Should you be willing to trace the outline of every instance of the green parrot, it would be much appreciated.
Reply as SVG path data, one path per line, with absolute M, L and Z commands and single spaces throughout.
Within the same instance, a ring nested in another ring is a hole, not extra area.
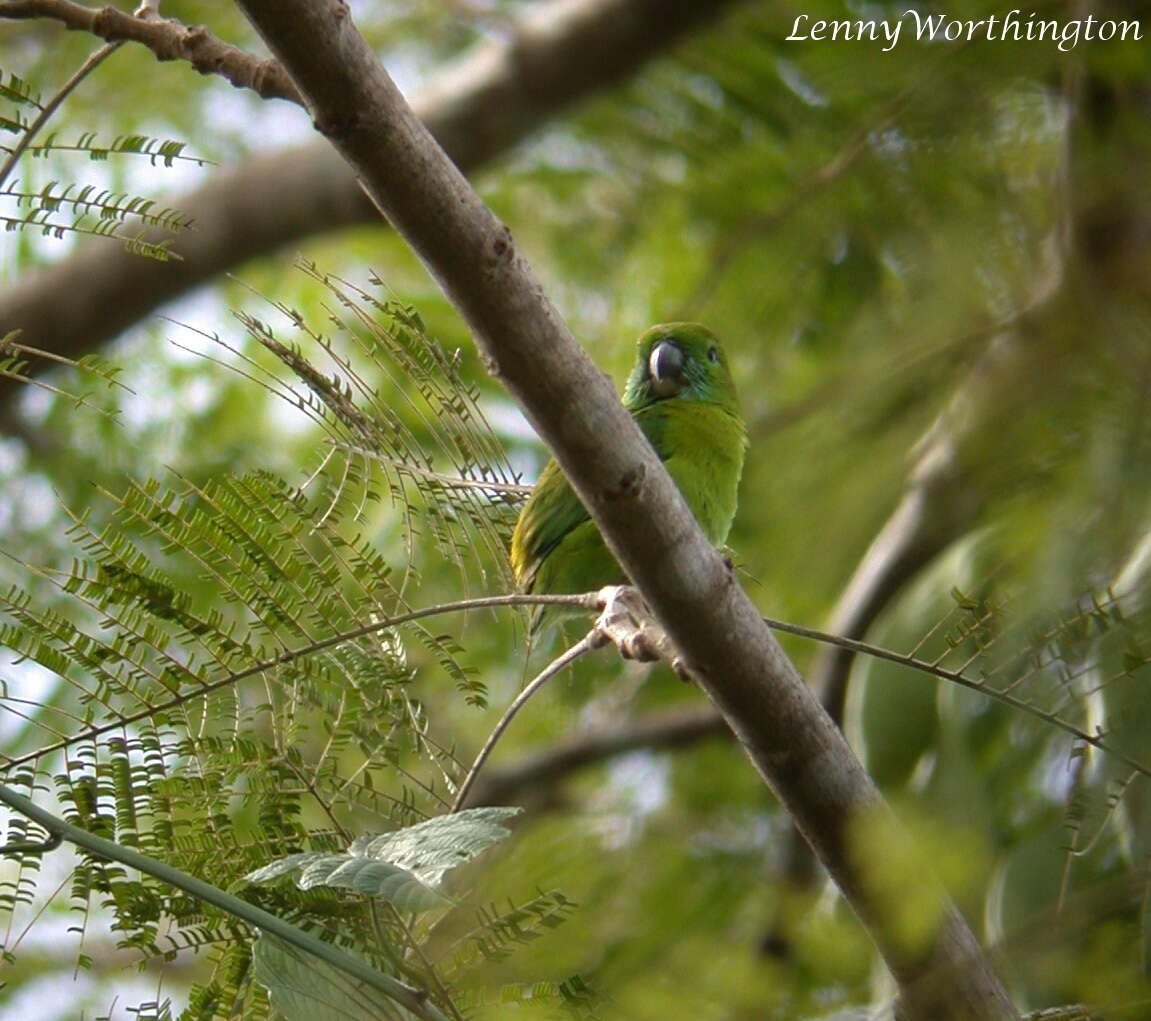
M 747 439 L 731 374 L 723 351 L 715 336 L 701 324 L 672 323 L 650 327 L 638 340 L 638 358 L 625 387 L 623 402 L 668 470 L 710 542 L 718 546 L 726 541 L 734 516 Z M 510 560 L 519 590 L 530 593 L 580 593 L 628 581 L 554 459 L 546 465 L 519 516 L 511 541 Z

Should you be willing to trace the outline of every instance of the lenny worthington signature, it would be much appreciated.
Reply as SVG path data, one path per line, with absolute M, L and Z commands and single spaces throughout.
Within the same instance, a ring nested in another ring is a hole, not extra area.
M 980 19 L 960 20 L 941 14 L 926 15 L 908 8 L 898 19 L 850 19 L 832 20 L 812 19 L 810 15 L 802 14 L 796 17 L 786 41 L 884 41 L 883 52 L 888 52 L 898 45 L 904 25 L 914 23 L 916 41 L 927 42 L 983 39 L 989 41 L 1053 41 L 1064 53 L 1082 42 L 1105 41 L 1117 38 L 1121 40 L 1142 40 L 1142 30 L 1139 21 L 1100 19 L 1093 16 L 1063 21 L 1039 18 L 1034 11 L 1024 18 L 1018 8 L 1002 16 L 994 15 Z

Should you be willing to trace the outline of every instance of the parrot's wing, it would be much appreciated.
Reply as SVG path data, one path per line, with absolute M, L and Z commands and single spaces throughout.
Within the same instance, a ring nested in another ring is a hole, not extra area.
M 667 428 L 669 415 L 677 406 L 677 402 L 659 402 L 632 411 L 632 416 L 661 461 L 666 462 L 676 451 L 668 448 L 674 446 L 673 437 Z
M 590 520 L 590 516 L 563 474 L 558 464 L 553 459 L 542 471 L 516 527 L 511 548 L 511 561 L 518 585 L 524 591 L 533 591 L 537 575 L 548 556 L 570 536 L 578 544 L 580 537 L 572 534 Z M 579 591 L 596 586 L 595 579 L 598 573 L 611 570 L 614 560 L 605 550 L 601 555 L 607 558 L 607 566 L 600 564 L 596 556 L 603 544 L 596 534 L 592 550 L 580 545 L 578 555 L 572 550 L 572 557 L 589 561 L 581 566 L 578 562 L 551 565 L 563 581 L 552 578 L 548 585 L 560 584 L 563 591 Z M 667 411 L 661 404 L 633 411 L 633 416 L 660 458 L 666 462 L 676 451 L 668 448 Z M 582 567 L 590 579 L 586 585 L 580 583 Z
M 530 591 L 542 561 L 578 526 L 590 517 L 555 461 L 550 461 L 541 473 L 522 516 L 513 541 L 512 554 L 513 568 L 521 588 Z

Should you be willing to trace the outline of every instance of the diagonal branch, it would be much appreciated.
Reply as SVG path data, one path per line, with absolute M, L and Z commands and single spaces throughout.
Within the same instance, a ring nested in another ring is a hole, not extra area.
M 163 205 L 182 210 L 196 225 L 171 247 L 179 257 L 163 264 L 106 244 L 90 245 L 0 293 L 0 336 L 19 328 L 25 343 L 75 359 L 111 340 L 170 301 L 251 259 L 321 234 L 380 220 L 347 165 L 326 145 L 317 143 L 253 157 L 189 194 L 165 198 Z M 413 100 L 414 108 L 457 166 L 468 173 L 506 151 L 577 102 L 624 79 L 694 30 L 716 21 L 741 0 L 552 0 L 533 7 L 508 35 L 470 51 L 442 69 Z M 19 391 L 14 383 L 0 378 L 0 401 Z M 0 15 L 16 9 L 16 0 L 0 3 Z M 19 7 L 47 4 L 50 0 L 20 0 Z M 144 241 L 169 240 L 167 233 L 159 240 L 144 230 Z M 140 25 L 134 31 L 172 32 Z M 272 78 L 273 62 L 263 69 L 266 81 Z M 54 0 L 54 6 L 72 8 L 80 5 Z M 34 373 L 50 367 L 34 363 Z
M 215 37 L 202 26 L 188 26 L 174 19 L 138 16 L 111 6 L 93 8 L 68 0 L 3 0 L 0 4 L 0 18 L 14 20 L 47 19 L 58 21 L 70 30 L 85 31 L 109 43 L 136 42 L 151 50 L 159 61 L 184 61 L 203 74 L 223 77 L 237 87 L 251 89 L 264 98 L 277 98 L 300 103 L 300 98 L 291 80 L 276 62 L 258 58 Z
M 53 815 L 9 787 L 0 784 L 0 801 L 44 828 L 50 836 L 47 840 L 33 846 L 23 841 L 0 847 L 0 853 L 50 850 L 66 840 L 94 856 L 121 864 L 144 873 L 212 905 L 334 967 L 384 994 L 425 1021 L 447 1021 L 446 1016 L 430 1001 L 426 991 L 412 987 L 371 967 L 361 959 L 232 894 L 128 847 L 98 836 Z
M 4 186 L 17 163 L 29 148 L 32 142 L 45 125 L 51 119 L 67 97 L 99 66 L 119 48 L 120 43 L 108 43 L 87 58 L 81 66 L 39 111 L 37 115 L 26 127 L 0 167 L 0 189 Z
M 334 0 L 238 0 L 305 96 L 315 124 L 364 182 L 366 190 L 423 260 L 470 325 L 488 369 L 510 389 L 554 453 L 612 549 L 674 642 L 693 677 L 719 707 L 762 776 L 778 794 L 863 922 L 900 986 L 904 1018 L 982 1021 L 1017 1017 L 1007 994 L 967 926 L 930 870 L 862 860 L 853 850 L 852 829 L 865 821 L 882 846 L 905 846 L 908 839 L 881 801 L 880 794 L 735 580 L 720 554 L 708 543 L 667 473 L 605 378 L 578 347 L 504 226 L 492 215 L 420 122 L 352 24 L 347 6 Z M 897 933 L 884 890 L 895 890 L 938 907 L 937 928 L 925 943 L 911 944 Z

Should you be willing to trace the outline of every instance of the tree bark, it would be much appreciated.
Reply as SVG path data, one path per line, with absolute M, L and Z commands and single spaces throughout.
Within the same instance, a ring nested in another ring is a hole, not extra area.
M 717 551 L 707 542 L 671 479 L 620 403 L 612 386 L 575 342 L 503 225 L 494 217 L 421 124 L 356 30 L 346 4 L 333 0 L 238 0 L 305 97 L 316 125 L 354 169 L 370 195 L 423 260 L 470 325 L 488 369 L 509 388 L 554 453 L 625 570 L 641 590 L 682 655 L 689 671 L 720 709 L 758 770 L 777 793 L 868 930 L 900 986 L 902 1017 L 927 1021 L 1007 1019 L 1017 1016 L 999 979 L 930 869 L 861 855 L 854 838 L 864 823 L 878 847 L 907 847 L 907 839 L 833 723 L 790 663 Z M 905 940 L 895 919 L 892 892 L 938 908 L 937 926 L 924 943 Z
M 109 341 L 165 304 L 249 260 L 322 233 L 378 221 L 378 215 L 345 162 L 323 142 L 253 158 L 189 194 L 162 200 L 157 204 L 181 210 L 195 222 L 194 229 L 179 236 L 172 249 L 181 257 L 164 263 L 141 257 L 107 241 L 85 245 L 63 262 L 34 274 L 0 294 L 0 337 L 17 328 L 24 344 L 76 359 Z M 506 38 L 471 51 L 444 69 L 412 103 L 419 115 L 458 167 L 468 173 L 510 148 L 576 102 L 623 79 L 695 29 L 716 20 L 739 0 L 552 0 L 526 16 Z M 0 377 L 0 401 L 19 392 L 19 385 Z M 159 243 L 170 235 L 146 231 L 143 239 Z M 32 364 L 32 373 L 50 368 L 51 363 Z

